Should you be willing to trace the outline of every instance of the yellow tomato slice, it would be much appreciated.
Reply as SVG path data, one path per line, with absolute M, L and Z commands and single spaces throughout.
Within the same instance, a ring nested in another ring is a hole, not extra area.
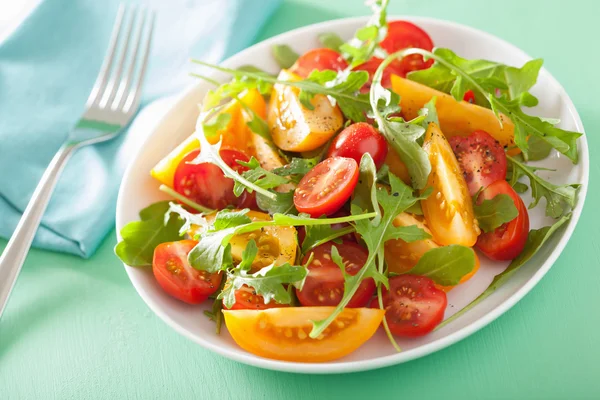
M 237 101 L 232 100 L 222 112 L 230 114 L 231 118 L 226 128 L 217 136 L 213 137 L 207 140 L 212 144 L 217 143 L 222 137 L 222 148 L 229 148 L 239 150 L 250 156 L 254 155 L 253 144 L 250 131 L 246 124 L 246 121 L 242 113 L 242 107 Z M 156 164 L 156 165 L 151 171 L 151 175 L 165 185 L 172 187 L 174 174 L 177 167 L 181 161 L 190 151 L 200 148 L 199 142 L 195 136 L 191 135 L 182 143 Z M 259 92 L 253 89 L 245 92 L 239 98 L 252 109 L 256 113 L 264 119 L 266 115 L 266 107 L 265 102 Z
M 337 105 L 332 105 L 327 96 L 318 94 L 311 100 L 314 110 L 309 110 L 302 105 L 299 98 L 299 89 L 294 87 L 275 83 L 268 108 L 268 122 L 274 143 L 280 148 L 287 151 L 300 152 L 313 150 L 326 143 L 342 126 L 344 121 L 342 113 Z M 297 80 L 301 78 L 286 70 L 282 70 L 277 79 L 284 80 Z
M 226 325 L 235 342 L 243 349 L 253 354 L 263 357 L 287 361 L 304 362 L 324 362 L 334 360 L 350 354 L 364 343 L 375 333 L 381 322 L 385 312 L 379 309 L 361 308 L 346 308 L 325 331 L 320 337 L 312 340 L 309 336 L 312 326 L 311 321 L 326 319 L 333 311 L 335 307 L 291 307 L 262 310 L 223 310 Z
M 401 99 L 400 103 L 402 115 L 408 120 L 418 117 L 418 112 L 432 97 L 436 97 L 436 108 L 441 129 L 448 138 L 455 136 L 467 136 L 477 130 L 483 130 L 499 141 L 502 146 L 514 147 L 514 125 L 507 116 L 501 115 L 502 127 L 492 111 L 483 107 L 463 101 L 456 101 L 452 96 L 407 79 L 392 74 L 391 79 L 393 90 L 400 95 Z M 519 153 L 518 149 L 512 152 Z
M 406 272 L 413 268 L 424 254 L 431 249 L 439 247 L 432 239 L 428 239 L 411 242 L 406 242 L 400 239 L 387 241 L 385 244 L 385 259 L 390 272 L 401 274 Z M 410 226 L 414 225 L 422 229 L 426 232 L 431 235 L 430 231 L 424 222 L 413 215 L 406 213 L 400 213 L 393 221 L 393 226 Z
M 388 152 L 385 160 L 385 164 L 388 165 L 389 169 L 394 175 L 398 176 L 401 180 L 410 185 L 410 176 L 407 168 L 394 148 L 388 144 Z
M 234 236 L 230 241 L 231 247 L 231 254 L 234 262 L 237 263 L 242 260 L 242 254 L 250 240 L 254 240 L 258 247 L 258 254 L 253 263 L 251 269 L 253 273 L 266 266 L 273 264 L 277 266 L 287 263 L 294 264 L 296 258 L 297 244 L 297 233 L 295 228 L 291 226 L 267 226 L 260 230 L 239 235 Z M 268 214 L 256 211 L 249 211 L 246 215 L 253 221 L 269 221 L 271 218 Z M 189 233 L 191 237 L 195 236 L 201 227 L 193 226 Z M 209 223 L 214 219 L 214 215 L 209 215 L 205 217 Z
M 476 243 L 477 237 L 481 232 L 473 211 L 472 201 L 460 167 L 450 145 L 442 132 L 435 123 L 431 123 L 426 133 L 423 148 L 428 154 L 432 169 L 428 178 L 427 187 L 433 187 L 433 193 L 426 199 L 421 201 L 423 212 L 428 226 L 432 233 L 436 243 L 443 245 L 458 244 L 471 247 Z

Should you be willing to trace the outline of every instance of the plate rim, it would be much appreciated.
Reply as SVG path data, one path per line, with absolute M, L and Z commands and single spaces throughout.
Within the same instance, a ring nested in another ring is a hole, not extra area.
M 582 136 L 578 142 L 582 172 L 577 204 L 572 211 L 572 216 L 555 248 L 534 274 L 526 281 L 524 285 L 509 297 L 486 314 L 454 332 L 425 345 L 398 353 L 366 360 L 320 363 L 310 363 L 290 362 L 263 358 L 249 353 L 242 349 L 234 351 L 206 341 L 181 326 L 159 307 L 153 299 L 140 289 L 130 273 L 130 267 L 123 263 L 126 272 L 137 293 L 151 310 L 168 325 L 180 334 L 210 350 L 229 359 L 253 366 L 276 371 L 313 374 L 326 374 L 356 372 L 377 369 L 410 361 L 436 352 L 462 340 L 488 325 L 509 310 L 537 285 L 555 263 L 571 238 L 579 220 L 585 203 L 589 182 L 589 150 L 583 122 L 564 86 L 543 66 L 541 71 L 546 73 L 549 80 L 557 86 L 560 95 L 573 118 Z M 116 232 L 117 240 L 121 240 L 120 229 L 125 223 L 121 205 L 124 199 L 124 184 L 138 158 L 146 145 L 155 136 L 158 129 L 176 110 L 178 105 L 194 92 L 203 83 L 194 83 L 173 97 L 168 109 L 154 125 L 154 130 L 143 139 L 131 158 L 123 175 L 117 199 L 116 216 Z M 290 36 L 295 36 L 306 31 L 316 31 L 337 24 L 366 22 L 370 16 L 360 16 L 334 19 L 300 27 L 282 33 L 257 43 L 223 60 L 219 65 L 231 63 L 239 58 L 243 58 L 256 47 L 283 42 Z M 534 59 L 516 46 L 501 38 L 484 31 L 456 22 L 437 18 L 406 15 L 391 15 L 388 19 L 403 19 L 415 22 L 428 22 L 468 31 L 469 34 L 477 35 L 500 42 L 522 57 L 529 59 Z

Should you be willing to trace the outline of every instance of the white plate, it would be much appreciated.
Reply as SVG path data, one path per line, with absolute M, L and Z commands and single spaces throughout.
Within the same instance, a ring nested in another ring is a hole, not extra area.
M 536 285 L 553 264 L 567 243 L 580 216 L 587 190 L 589 163 L 587 142 L 584 135 L 579 141 L 580 163 L 574 166 L 564 157 L 554 154 L 539 164 L 554 168 L 556 172 L 539 174 L 555 183 L 582 183 L 578 203 L 567 227 L 556 234 L 532 260 L 513 276 L 509 282 L 463 316 L 447 326 L 423 338 L 398 341 L 404 352 L 396 353 L 383 333 L 379 332 L 361 348 L 345 358 L 327 363 L 296 363 L 279 361 L 258 357 L 244 351 L 235 344 L 225 329 L 219 337 L 214 332 L 214 324 L 204 316 L 202 307 L 187 305 L 171 298 L 158 287 L 151 273 L 144 269 L 125 268 L 136 290 L 152 310 L 175 330 L 203 346 L 227 357 L 251 365 L 276 370 L 305 373 L 334 373 L 367 370 L 400 363 L 423 356 L 453 344 L 485 326 L 509 309 Z M 117 232 L 129 221 L 137 220 L 139 210 L 156 201 L 166 199 L 148 173 L 155 163 L 194 131 L 198 110 L 197 106 L 208 87 L 205 83 L 200 82 L 175 100 L 159 122 L 145 128 L 151 130 L 148 138 L 133 157 L 123 179 L 118 199 L 116 221 Z M 450 48 L 463 57 L 495 60 L 511 65 L 520 66 L 531 58 L 521 50 L 504 41 L 489 34 L 454 23 L 427 18 L 397 17 L 413 21 L 428 32 L 437 46 Z M 335 32 L 345 39 L 351 37 L 356 29 L 364 25 L 367 17 L 331 21 L 297 29 L 267 40 L 247 49 L 225 61 L 222 65 L 230 67 L 252 64 L 276 74 L 278 68 L 271 56 L 270 49 L 274 43 L 286 43 L 300 53 L 319 46 L 317 35 L 323 32 Z M 584 133 L 582 122 L 566 92 L 547 70 L 542 69 L 533 92 L 541 102 L 532 112 L 541 116 L 560 118 L 562 128 Z M 446 317 L 461 309 L 485 289 L 493 277 L 504 269 L 502 265 L 482 259 L 481 268 L 474 278 L 449 293 Z M 543 215 L 545 203 L 530 211 L 532 229 L 550 224 L 552 220 Z M 225 75 L 215 74 L 216 79 L 223 79 Z M 526 205 L 531 200 L 525 196 Z

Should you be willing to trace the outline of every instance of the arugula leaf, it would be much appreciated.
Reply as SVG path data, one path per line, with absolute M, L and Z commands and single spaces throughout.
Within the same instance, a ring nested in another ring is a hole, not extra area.
M 567 213 L 571 209 L 575 206 L 579 184 L 555 185 L 539 177 L 535 172 L 541 169 L 534 167 L 525 165 L 513 157 L 506 155 L 511 167 L 512 173 L 509 183 L 514 186 L 520 177 L 525 176 L 529 179 L 531 189 L 534 200 L 529 206 L 530 209 L 535 207 L 543 196 L 546 200 L 546 215 L 556 219 Z
M 237 211 L 225 209 L 218 212 L 215 219 L 213 223 L 213 230 L 222 230 L 226 229 L 233 228 L 243 225 L 249 224 L 253 221 L 247 216 L 249 209 L 235 210 Z
M 159 244 L 166 242 L 175 241 L 180 239 L 179 231 L 183 223 L 176 216 L 170 216 L 165 222 L 165 215 L 170 207 L 168 201 L 164 201 L 155 203 L 140 211 L 140 221 L 134 221 L 127 224 L 122 228 L 120 232 L 122 239 L 115 247 L 115 254 L 120 258 L 122 262 L 130 266 L 137 267 L 152 265 L 154 250 Z
M 248 87 L 256 87 L 264 94 L 270 93 L 271 85 L 276 83 L 299 88 L 302 92 L 298 95 L 304 106 L 310 109 L 312 105 L 309 100 L 316 94 L 322 94 L 328 96 L 336 101 L 346 118 L 355 121 L 365 121 L 364 114 L 370 107 L 367 96 L 357 92 L 368 79 L 367 71 L 343 71 L 337 74 L 333 71 L 314 71 L 309 78 L 297 81 L 289 80 L 280 80 L 270 75 L 227 68 L 197 60 L 192 60 L 192 62 L 232 75 Z M 207 78 L 197 74 L 191 74 L 202 79 Z
M 342 39 L 335 33 L 331 32 L 327 32 L 318 35 L 318 39 L 321 44 L 325 47 L 335 51 L 340 52 L 340 48 L 344 43 L 343 39 Z
M 320 156 L 316 157 L 310 158 L 305 158 L 293 157 L 289 164 L 273 169 L 272 172 L 277 175 L 287 177 L 291 180 L 290 181 L 296 184 L 301 180 L 303 176 L 307 174 L 320 160 Z
M 387 33 L 387 21 L 386 12 L 389 0 L 376 0 L 369 3 L 373 11 L 373 15 L 367 23 L 365 27 L 361 28 L 355 33 L 355 37 L 348 42 L 338 46 L 343 53 L 344 57 L 350 62 L 350 68 L 353 68 L 365 62 L 375 55 L 381 57 L 386 53 L 379 47 L 379 43 L 384 39 Z
M 377 190 L 377 200 L 383 212 L 383 217 L 370 220 L 363 219 L 354 221 L 355 229 L 361 236 L 369 251 L 369 255 L 364 265 L 355 276 L 345 275 L 344 296 L 336 308 L 325 320 L 313 321 L 313 328 L 310 334 L 310 338 L 316 338 L 331 324 L 348 303 L 358 288 L 363 279 L 373 278 L 376 283 L 387 285 L 387 277 L 380 272 L 384 263 L 383 254 L 383 245 L 387 240 L 399 238 L 410 241 L 416 238 L 414 227 L 395 227 L 392 223 L 395 217 L 421 199 L 421 197 L 414 197 L 411 188 L 406 185 L 398 178 L 390 173 L 389 178 L 391 186 L 391 191 L 384 189 Z M 353 216 L 363 215 L 364 211 L 356 205 L 352 208 Z M 421 231 L 420 240 L 430 237 L 425 232 Z M 379 271 L 376 264 L 380 265 Z
M 181 226 L 179 231 L 179 235 L 182 236 L 186 234 L 192 227 L 194 225 L 200 226 L 204 228 L 208 227 L 208 223 L 204 217 L 200 214 L 195 214 L 191 213 L 185 209 L 180 205 L 169 201 L 169 207 L 165 213 L 163 219 L 166 226 L 171 217 L 171 214 L 174 213 L 178 215 L 184 222 Z M 142 215 L 142 221 L 144 218 Z
M 377 175 L 377 170 L 373 160 L 369 153 L 364 153 L 361 159 L 359 167 L 359 178 L 353 194 L 352 204 L 359 207 L 365 211 L 375 211 L 377 214 L 377 219 L 381 218 L 380 212 L 377 199 L 377 191 L 376 187 Z
M 205 207 L 193 201 L 177 192 L 171 188 L 163 184 L 159 185 L 159 190 L 169 195 L 183 204 L 187 205 L 187 206 L 200 212 L 206 214 L 214 212 L 215 210 Z
M 428 155 L 418 142 L 426 130 L 423 126 L 388 118 L 391 112 L 398 112 L 400 98 L 397 94 L 384 88 L 381 84 L 383 71 L 402 51 L 389 56 L 381 63 L 374 75 L 370 93 L 370 100 L 374 117 L 381 131 L 388 142 L 398 154 L 407 167 L 413 187 L 420 189 L 424 188 L 431 170 L 431 166 Z
M 527 240 L 525 247 L 521 254 L 511 262 L 505 271 L 495 276 L 492 282 L 485 291 L 464 308 L 444 321 L 436 327 L 436 330 L 441 328 L 458 318 L 464 314 L 493 293 L 497 289 L 507 282 L 513 274 L 536 254 L 539 250 L 552 235 L 571 218 L 571 213 L 563 216 L 552 225 L 530 231 Z
M 283 44 L 277 44 L 272 46 L 272 53 L 275 59 L 279 66 L 283 69 L 287 69 L 291 67 L 296 61 L 299 57 L 299 54 L 294 51 L 290 46 Z
M 475 266 L 475 253 L 471 248 L 460 245 L 449 245 L 428 250 L 419 260 L 415 266 L 406 273 L 428 277 L 436 283 L 443 286 L 454 286 L 458 284 L 463 277 L 472 271 Z
M 499 194 L 491 199 L 485 199 L 479 204 L 474 202 L 473 207 L 475 216 L 479 223 L 479 227 L 485 232 L 491 232 L 493 231 L 505 223 L 510 222 L 518 216 L 518 211 L 511 197 L 507 194 Z
M 285 184 L 289 183 L 289 180 L 273 172 L 268 171 L 261 167 L 259 162 L 256 158 L 252 157 L 249 162 L 238 161 L 239 164 L 250 169 L 242 173 L 242 177 L 256 185 L 264 189 L 272 189 Z M 234 185 L 234 194 L 239 197 L 247 187 L 238 181 L 236 181 Z M 251 189 L 247 190 L 252 193 Z
M 282 192 L 276 192 L 276 198 L 274 199 L 268 198 L 259 194 L 256 197 L 258 207 L 262 210 L 270 214 L 297 214 L 297 211 L 293 202 L 294 190 L 289 190 L 291 191 L 280 193 Z
M 301 250 L 302 254 L 305 254 L 312 249 L 318 246 L 326 243 L 333 240 L 336 243 L 341 243 L 340 237 L 350 233 L 354 232 L 354 227 L 350 226 L 342 228 L 334 228 L 330 225 L 315 225 L 305 227 L 305 237 L 302 243 Z
M 213 138 L 219 136 L 219 132 L 225 129 L 229 123 L 231 119 L 231 115 L 227 113 L 220 113 L 214 118 L 210 121 L 205 122 L 203 125 L 203 130 L 205 135 L 209 138 Z

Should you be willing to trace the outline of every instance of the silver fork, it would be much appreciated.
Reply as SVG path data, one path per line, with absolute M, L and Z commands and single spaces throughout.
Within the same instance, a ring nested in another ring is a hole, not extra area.
M 88 145 L 106 141 L 116 137 L 124 127 L 128 124 L 139 107 L 142 86 L 148 60 L 154 23 L 154 12 L 145 10 L 128 9 L 121 4 L 113 29 L 108 50 L 97 78 L 86 104 L 86 110 L 54 157 L 45 171 L 0 259 L 0 319 L 2 315 L 15 282 L 17 278 L 58 179 L 67 161 L 76 149 Z

